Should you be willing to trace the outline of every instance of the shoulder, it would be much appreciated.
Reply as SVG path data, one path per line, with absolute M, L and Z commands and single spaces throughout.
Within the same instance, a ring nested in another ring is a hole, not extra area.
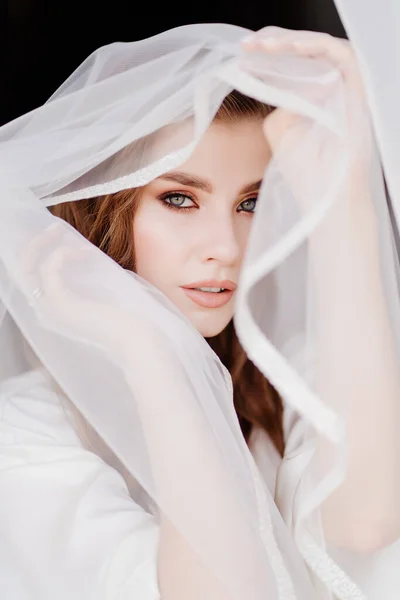
M 20 468 L 20 476 L 28 476 L 27 469 L 31 475 L 40 469 L 42 478 L 54 478 L 54 468 L 58 477 L 63 477 L 71 482 L 101 476 L 107 480 L 109 486 L 118 488 L 124 495 L 126 487 L 131 497 L 151 512 L 151 500 L 133 476 L 129 474 L 122 464 L 101 438 L 78 413 L 45 369 L 37 369 L 8 380 L 0 386 L 0 473 Z
M 12 444 L 51 445 L 83 446 L 72 424 L 72 417 L 62 396 L 52 384 L 51 376 L 43 369 L 36 369 L 8 380 L 0 386 L 0 446 Z
M 130 494 L 123 477 L 97 454 L 88 450 L 80 441 L 71 423 L 67 405 L 46 371 L 32 371 L 8 381 L 0 387 L 0 495 L 1 499 L 0 522 L 0 579 L 12 598 L 32 598 L 32 590 L 43 600 L 49 598 L 66 599 L 109 598 L 118 599 L 138 597 L 148 600 L 158 600 L 156 568 L 157 562 L 158 528 L 156 521 Z M 13 552 L 9 552 L 11 539 Z

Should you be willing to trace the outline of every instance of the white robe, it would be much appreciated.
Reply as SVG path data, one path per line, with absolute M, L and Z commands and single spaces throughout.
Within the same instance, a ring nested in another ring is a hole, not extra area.
M 7 382 L 0 389 L 0 599 L 8 600 L 159 600 L 156 566 L 158 527 L 154 517 L 143 508 L 139 489 L 129 489 L 124 478 L 106 457 L 89 450 L 84 446 L 72 423 L 71 415 L 43 371 L 35 370 Z M 296 517 L 293 509 L 297 484 L 307 461 L 307 450 L 302 447 L 303 424 L 293 413 L 285 412 L 285 429 L 287 433 L 286 454 L 282 461 L 266 434 L 260 430 L 255 431 L 251 440 L 251 449 L 263 477 L 272 494 L 279 499 L 278 506 L 289 528 Z M 398 600 L 400 596 L 400 544 L 373 555 L 356 558 L 341 552 L 337 557 L 343 567 L 348 566 L 370 600 Z

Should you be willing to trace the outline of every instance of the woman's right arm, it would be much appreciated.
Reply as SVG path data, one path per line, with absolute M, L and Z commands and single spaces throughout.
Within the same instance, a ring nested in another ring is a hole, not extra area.
M 257 573 L 259 566 L 252 538 L 246 528 L 240 503 L 233 492 L 235 488 L 229 478 L 229 474 L 207 422 L 204 418 L 178 362 L 172 359 L 168 346 L 163 347 L 162 336 L 155 332 L 153 340 L 150 334 L 141 336 L 140 358 L 134 344 L 130 353 L 129 335 L 122 346 L 125 350 L 125 377 L 135 399 L 151 465 L 157 499 L 160 505 L 160 527 L 158 553 L 158 581 L 163 600 L 257 600 L 263 596 Z M 201 537 L 206 537 L 206 550 L 201 557 L 195 549 L 203 547 Z M 247 573 L 254 586 L 254 592 L 246 576 L 235 578 L 235 573 Z M 227 590 L 227 583 L 236 582 L 236 590 L 233 594 Z M 177 529 L 171 515 L 176 516 L 180 526 L 186 529 L 183 533 Z
M 158 584 L 162 600 L 258 600 L 264 600 L 266 591 L 275 588 L 274 575 L 268 564 L 258 529 L 257 510 L 253 505 L 253 488 L 242 462 L 248 458 L 242 455 L 237 462 L 242 469 L 230 469 L 230 452 L 244 452 L 238 445 L 242 440 L 239 428 L 232 432 L 229 420 L 225 423 L 219 394 L 230 394 L 220 373 L 205 385 L 208 374 L 202 371 L 205 358 L 203 348 L 195 349 L 197 342 L 178 318 L 174 332 L 179 345 L 171 343 L 171 322 L 165 328 L 160 321 L 160 306 L 142 286 L 109 273 L 106 297 L 100 281 L 98 294 L 94 283 L 91 296 L 76 291 L 74 284 L 65 279 L 64 266 L 74 259 L 87 266 L 87 272 L 94 271 L 87 248 L 75 249 L 76 244 L 63 244 L 62 232 L 56 227 L 29 246 L 29 257 L 54 237 L 61 242 L 46 253 L 46 259 L 40 263 L 38 285 L 43 292 L 35 303 L 39 318 L 52 328 L 103 349 L 112 363 L 122 371 L 127 385 L 129 408 L 123 415 L 137 419 L 139 463 L 145 465 L 146 486 L 159 507 L 159 539 L 157 556 Z M 134 284 L 133 305 L 125 306 L 120 297 L 109 298 L 112 289 L 120 289 L 128 294 Z M 188 375 L 180 359 L 183 352 L 189 353 L 192 370 Z M 30 274 L 32 259 L 24 267 Z M 170 319 L 170 310 L 164 310 L 165 317 Z

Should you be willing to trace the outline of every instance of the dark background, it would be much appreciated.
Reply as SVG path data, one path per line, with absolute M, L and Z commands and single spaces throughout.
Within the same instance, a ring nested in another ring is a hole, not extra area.
M 2 0 L 6 3 L 0 6 L 0 39 L 6 40 L 2 53 L 5 57 L 0 98 L 0 124 L 5 123 L 42 104 L 80 63 L 94 50 L 100 46 L 115 41 L 131 41 L 144 38 L 175 26 L 199 22 L 226 22 L 256 30 L 267 25 L 276 25 L 293 29 L 307 29 L 326 32 L 339 36 L 345 35 L 332 0 L 226 0 L 184 0 L 180 2 L 148 0 L 80 0 Z

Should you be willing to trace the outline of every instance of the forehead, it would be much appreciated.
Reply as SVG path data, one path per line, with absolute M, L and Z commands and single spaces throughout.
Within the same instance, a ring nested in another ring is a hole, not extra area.
M 195 133 L 194 122 L 192 118 L 189 118 L 182 122 L 168 125 L 163 127 L 149 136 L 146 143 L 146 152 L 150 162 L 158 160 L 171 153 L 181 149 L 193 142 Z
M 233 182 L 237 180 L 252 180 L 261 179 L 270 158 L 268 146 L 263 133 L 261 120 L 252 119 L 240 121 L 233 124 L 213 123 L 207 131 L 192 154 L 180 168 L 189 170 L 212 179 L 216 182 L 222 182 L 228 177 Z
M 183 164 L 179 165 L 179 171 L 187 172 L 213 181 L 215 185 L 227 182 L 227 177 L 233 183 L 243 184 L 262 178 L 270 157 L 269 149 L 263 133 L 262 119 L 244 119 L 234 123 L 213 122 L 204 134 L 190 156 Z M 157 133 L 157 138 L 154 139 L 154 157 L 160 158 L 173 151 L 183 147 L 193 140 L 193 125 L 191 121 L 182 124 L 171 126 Z

